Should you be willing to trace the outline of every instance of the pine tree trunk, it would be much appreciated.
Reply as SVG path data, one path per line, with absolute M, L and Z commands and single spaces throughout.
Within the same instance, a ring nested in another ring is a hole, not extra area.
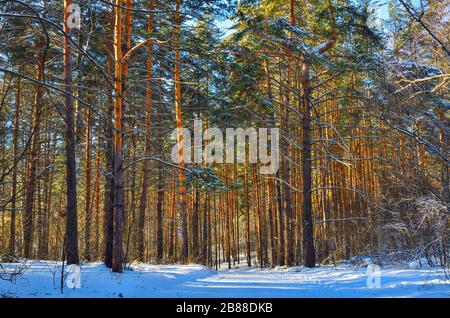
M 25 258 L 29 258 L 32 252 L 33 238 L 33 213 L 35 189 L 35 182 L 39 149 L 41 105 L 42 93 L 42 88 L 38 83 L 36 86 L 33 114 L 34 114 L 32 131 L 31 150 L 27 160 L 27 174 L 26 189 L 24 203 L 24 210 L 22 215 L 23 231 L 23 255 Z M 36 80 L 41 81 L 43 77 L 43 69 L 44 65 L 43 58 L 43 47 L 44 43 L 42 38 L 40 38 L 38 47 L 37 75 Z
M 48 259 L 48 238 L 46 234 L 48 233 L 48 223 L 51 207 L 49 192 L 51 192 L 52 184 L 52 169 L 50 169 L 44 173 L 42 185 L 43 189 L 42 197 L 38 189 L 38 216 L 39 214 L 38 223 L 38 240 L 39 238 L 38 247 L 38 251 L 37 255 L 39 259 Z M 45 168 L 50 166 L 51 158 L 51 135 L 49 129 L 51 117 L 50 107 L 45 110 L 44 133 L 44 150 L 43 167 Z
M 198 260 L 197 259 L 199 255 L 199 219 L 200 199 L 200 195 L 198 190 L 196 190 L 194 196 L 194 204 L 192 216 L 192 249 L 193 249 L 192 253 L 194 260 Z
M 156 222 L 157 220 L 157 244 L 156 257 L 158 262 L 162 260 L 163 256 L 163 245 L 164 241 L 163 236 L 163 208 L 164 194 L 163 185 L 164 185 L 163 181 L 162 166 L 159 166 L 158 180 L 157 189 L 157 217 Z
M 278 229 L 277 252 L 277 265 L 284 265 L 285 261 L 285 243 L 284 235 L 285 231 L 284 228 L 285 210 L 283 202 L 283 195 L 282 188 L 284 191 L 284 187 L 281 186 L 281 182 L 277 182 L 276 187 L 277 192 L 278 218 Z M 280 170 L 276 172 L 276 177 L 278 181 L 282 177 L 281 172 L 282 171 L 284 177 L 285 171 L 285 165 L 287 165 L 286 161 L 283 157 L 288 155 L 287 152 L 288 145 L 286 139 L 288 135 L 287 126 L 287 122 L 289 118 L 287 114 L 286 108 L 282 103 L 280 108 L 281 128 Z M 285 95 L 282 83 L 282 72 L 281 59 L 278 67 L 279 75 L 279 80 L 280 84 L 279 89 L 279 100 L 283 101 Z M 283 134 L 286 136 L 285 138 Z
M 150 136 L 151 132 L 151 116 L 153 92 L 152 85 L 152 80 L 153 76 L 152 72 L 153 64 L 153 42 L 149 41 L 147 45 L 146 85 L 146 101 L 145 105 L 146 113 L 146 125 L 144 145 L 144 156 L 147 157 L 151 154 Z M 145 220 L 147 201 L 147 193 L 149 173 L 150 166 L 148 160 L 144 160 L 144 163 L 141 186 L 141 195 L 140 199 L 138 223 L 137 236 L 137 259 L 142 261 L 144 257 L 144 244 Z M 148 35 L 151 37 L 154 29 L 153 24 L 153 14 L 150 13 L 147 27 Z M 154 6 L 154 2 L 150 1 L 148 7 L 149 11 L 153 10 Z
M 71 49 L 69 43 L 69 38 L 65 35 L 64 42 L 64 72 L 65 84 L 68 94 L 65 95 L 66 119 L 66 155 L 67 159 L 66 168 L 66 194 L 67 202 L 66 225 L 66 246 L 67 264 L 79 264 L 78 246 L 77 204 L 76 175 L 75 149 L 74 118 L 73 83 L 72 84 L 71 55 Z M 65 18 L 64 29 L 67 34 L 71 34 L 71 29 L 68 23 L 71 12 L 67 9 L 72 5 L 72 0 L 64 0 L 64 14 Z
M 114 104 L 112 92 L 111 90 L 108 95 L 108 99 L 106 115 L 105 130 L 105 148 L 106 168 L 105 181 L 104 204 L 104 260 L 105 264 L 108 268 L 112 268 L 114 230 L 114 190 L 115 186 L 114 173 L 114 148 L 113 125 Z M 111 12 L 111 18 L 110 25 L 111 31 L 114 31 L 114 24 L 115 12 L 114 8 Z M 111 74 L 112 72 L 113 61 L 110 56 L 108 59 L 108 69 Z M 111 32 L 111 43 L 115 42 L 113 32 Z
M 17 176 L 18 154 L 18 145 L 19 123 L 21 103 L 21 83 L 19 77 L 17 84 L 15 105 L 16 107 L 14 117 L 14 124 L 13 147 L 13 166 L 12 177 L 11 210 L 10 229 L 9 252 L 11 256 L 15 256 L 16 234 L 16 206 L 17 184 Z
M 249 185 L 248 170 L 247 163 L 245 163 L 244 170 L 245 198 L 244 197 L 245 201 L 246 223 L 246 245 L 247 259 L 247 263 L 248 267 L 251 267 L 251 245 L 250 218 L 249 197 Z
M 101 139 L 101 129 L 98 125 L 97 138 L 96 161 L 96 165 L 95 188 L 95 195 L 94 193 L 95 201 L 95 212 L 94 235 L 95 239 L 93 249 L 95 259 L 99 258 L 100 234 L 100 165 L 101 153 L 100 149 Z
M 123 186 L 124 182 L 123 175 L 123 125 L 124 121 L 123 106 L 123 76 L 122 41 L 122 0 L 116 0 L 114 35 L 114 57 L 115 61 L 114 76 L 114 86 L 115 90 L 114 95 L 114 178 L 115 182 L 114 187 L 114 209 L 113 226 L 114 230 L 113 239 L 112 268 L 113 272 L 121 273 L 123 269 L 123 231 L 124 197 Z
M 91 195 L 91 135 L 90 131 L 91 119 L 91 113 L 90 108 L 86 108 L 86 128 L 85 139 L 86 145 L 85 149 L 86 153 L 85 155 L 86 169 L 86 174 L 85 178 L 86 184 L 85 183 L 86 190 L 85 197 L 85 222 L 84 253 L 84 258 L 87 262 L 91 260 L 91 230 L 92 218 Z
M 182 117 L 181 90 L 181 71 L 180 52 L 179 48 L 180 44 L 181 19 L 180 14 L 181 4 L 181 0 L 176 0 L 175 23 L 175 35 L 174 48 L 175 52 L 174 57 L 174 77 L 175 107 L 176 119 L 178 150 L 178 155 L 179 167 L 178 171 L 180 204 L 181 224 L 181 235 L 182 239 L 181 256 L 181 260 L 184 264 L 188 261 L 189 249 L 188 235 L 187 214 L 186 187 L 184 184 L 186 180 L 184 171 L 185 165 L 183 161 L 184 150 L 183 149 L 183 135 L 182 128 L 183 124 Z
M 263 248 L 262 225 L 261 213 L 260 194 L 260 189 L 259 182 L 257 174 L 257 167 L 255 163 L 253 166 L 253 188 L 255 192 L 255 203 L 256 201 L 255 209 L 256 215 L 255 222 L 255 226 L 256 232 L 258 236 L 258 255 L 260 268 L 264 267 L 263 252 Z
M 205 192 L 204 201 L 203 211 L 203 215 L 202 234 L 202 238 L 201 259 L 201 263 L 206 266 L 208 265 L 208 248 L 209 248 L 211 244 L 210 239 L 210 226 L 208 226 L 209 220 L 208 206 L 209 200 L 209 194 Z
M 303 90 L 303 139 L 302 155 L 303 178 L 303 202 L 302 206 L 303 212 L 303 242 L 304 262 L 306 267 L 315 267 L 315 254 L 313 237 L 312 204 L 312 198 L 311 194 L 312 186 L 312 172 L 311 149 L 311 110 L 310 97 L 309 74 L 309 66 L 305 63 L 303 67 L 304 70 L 302 82 Z

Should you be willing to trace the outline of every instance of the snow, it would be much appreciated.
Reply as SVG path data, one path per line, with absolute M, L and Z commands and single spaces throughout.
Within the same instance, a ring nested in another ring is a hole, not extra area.
M 450 297 L 450 281 L 446 279 L 445 270 L 436 268 L 396 268 L 392 267 L 379 269 L 379 288 L 370 288 L 369 279 L 370 273 L 377 275 L 377 265 L 370 264 L 368 268 L 345 265 L 331 266 L 323 266 L 312 269 L 302 267 L 265 269 L 249 268 L 242 264 L 240 268 L 215 271 L 200 265 L 160 265 L 136 264 L 122 274 L 113 273 L 101 263 L 84 263 L 81 268 L 81 288 L 69 288 L 65 286 L 62 294 L 60 290 L 60 265 L 55 262 L 28 261 L 26 271 L 16 277 L 15 281 L 0 280 L 0 297 L 94 297 L 173 297 L 178 298 L 215 297 L 221 298 L 234 297 L 247 297 L 251 298 L 268 297 L 414 297 Z M 7 272 L 11 272 L 22 264 L 2 264 Z
M 410 269 L 417 269 L 419 267 L 419 263 L 416 261 L 410 261 L 408 265 Z

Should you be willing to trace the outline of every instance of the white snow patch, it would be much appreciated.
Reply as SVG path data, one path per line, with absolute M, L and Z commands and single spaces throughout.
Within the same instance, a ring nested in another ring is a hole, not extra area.
M 27 271 L 12 282 L 0 280 L 0 297 L 154 297 L 181 297 L 185 298 L 208 297 L 248 297 L 252 298 L 271 297 L 450 297 L 450 281 L 446 279 L 445 270 L 441 269 L 420 268 L 388 268 L 380 270 L 381 288 L 369 288 L 367 284 L 369 272 L 367 268 L 344 266 L 323 266 L 311 269 L 302 266 L 289 268 L 285 267 L 277 267 L 273 269 L 248 268 L 244 266 L 237 269 L 224 269 L 215 271 L 199 265 L 162 265 L 136 264 L 122 274 L 114 274 L 101 263 L 93 263 L 83 264 L 81 268 L 81 289 L 71 289 L 65 286 L 62 294 L 59 287 L 60 279 L 60 265 L 55 262 L 29 261 Z M 10 272 L 21 264 L 1 264 Z M 373 262 L 365 260 L 366 265 Z

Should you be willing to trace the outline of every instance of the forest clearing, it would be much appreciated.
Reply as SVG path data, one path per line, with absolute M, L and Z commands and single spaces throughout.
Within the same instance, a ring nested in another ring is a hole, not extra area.
M 380 273 L 380 286 L 371 286 L 367 284 L 368 274 L 365 267 L 357 268 L 348 264 L 341 264 L 336 267 L 330 265 L 311 269 L 304 267 L 278 267 L 271 269 L 249 268 L 245 265 L 231 270 L 223 269 L 216 271 L 200 265 L 165 265 L 133 264 L 123 275 L 113 274 L 103 263 L 88 263 L 81 266 L 80 288 L 69 288 L 64 284 L 62 290 L 60 279 L 60 264 L 53 262 L 36 261 L 29 264 L 29 269 L 17 278 L 13 284 L 0 280 L 0 297 L 52 298 L 140 298 L 144 297 L 159 298 L 307 298 L 315 297 L 322 298 L 412 297 L 416 298 L 439 297 L 450 298 L 450 286 L 447 273 L 442 269 L 400 267 L 383 269 Z

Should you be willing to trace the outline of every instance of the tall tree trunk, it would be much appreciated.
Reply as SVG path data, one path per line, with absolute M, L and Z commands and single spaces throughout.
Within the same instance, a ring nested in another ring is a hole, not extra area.
M 99 124 L 98 128 L 97 137 L 96 161 L 96 165 L 95 188 L 95 224 L 94 222 L 95 239 L 93 248 L 94 254 L 93 254 L 96 260 L 99 256 L 100 234 L 100 173 L 101 145 L 100 147 L 101 139 L 101 129 Z
M 157 224 L 157 242 L 156 257 L 158 262 L 162 260 L 163 256 L 163 245 L 164 241 L 163 234 L 163 225 L 162 227 L 163 219 L 163 206 L 164 196 L 163 181 L 162 166 L 159 166 L 157 190 L 157 205 L 156 203 L 157 216 L 156 220 Z
M 46 234 L 48 231 L 48 221 L 51 207 L 50 202 L 50 196 L 52 185 L 52 169 L 50 168 L 43 177 L 42 188 L 43 186 L 43 199 L 38 189 L 38 227 L 38 251 L 37 255 L 39 259 L 48 259 L 48 238 Z M 45 110 L 44 133 L 44 138 L 43 142 L 44 144 L 43 167 L 45 168 L 50 166 L 51 158 L 51 134 L 49 129 L 51 117 L 50 116 L 51 112 L 49 107 Z
M 206 266 L 208 265 L 209 259 L 210 254 L 208 249 L 211 247 L 211 226 L 210 222 L 209 203 L 209 193 L 205 193 L 204 200 L 203 214 L 202 223 L 203 221 L 202 228 L 202 234 L 201 257 L 201 262 Z M 209 119 L 207 116 L 205 123 L 205 129 L 207 130 L 209 126 Z M 208 96 L 209 92 L 208 83 L 208 78 L 207 81 L 207 85 L 206 90 L 207 102 L 208 104 Z M 206 167 L 209 165 L 205 162 L 204 165 Z
M 180 208 L 181 220 L 181 235 L 182 239 L 181 256 L 181 260 L 184 264 L 188 261 L 189 249 L 188 235 L 187 214 L 186 189 L 185 183 L 186 179 L 184 171 L 185 165 L 183 161 L 184 152 L 183 145 L 183 133 L 182 128 L 183 124 L 182 115 L 181 90 L 181 66 L 179 44 L 180 46 L 181 19 L 180 14 L 181 4 L 182 0 L 176 0 L 175 22 L 174 59 L 174 79 L 175 107 L 176 119 L 178 150 L 178 155 L 179 167 L 178 171 L 179 187 Z
M 269 229 L 270 233 L 271 255 L 271 266 L 275 266 L 277 259 L 277 249 L 275 246 L 274 238 L 276 237 L 275 232 L 276 226 L 272 223 L 275 219 L 275 215 L 273 207 L 273 197 L 272 197 L 274 190 L 273 184 L 273 180 L 267 181 L 269 197 Z M 269 64 L 267 60 L 264 60 L 264 68 L 266 80 L 267 90 L 267 96 L 270 102 L 273 104 L 273 94 L 271 81 L 270 74 Z M 276 127 L 275 113 L 274 109 L 269 115 L 269 122 L 272 127 Z M 277 170 L 276 175 L 275 182 L 280 189 L 279 173 Z M 279 200 L 279 204 L 281 207 L 281 192 L 277 197 Z
M 152 85 L 152 80 L 153 76 L 152 72 L 153 64 L 153 42 L 149 41 L 147 44 L 147 58 L 146 81 L 146 101 L 145 105 L 146 111 L 146 125 L 144 147 L 144 156 L 148 158 L 151 154 L 150 136 L 151 132 L 151 116 L 153 92 Z M 143 261 L 144 255 L 144 245 L 145 221 L 147 202 L 147 193 L 150 164 L 149 160 L 144 160 L 144 164 L 142 176 L 141 189 L 141 193 L 139 209 L 137 236 L 137 258 L 139 261 Z M 147 26 L 148 35 L 151 37 L 154 29 L 153 22 L 153 14 L 150 12 Z M 149 11 L 154 10 L 154 1 L 150 1 L 148 7 Z
M 287 124 L 289 120 L 288 112 L 282 101 L 285 97 L 284 91 L 282 83 L 283 75 L 282 73 L 281 58 L 278 66 L 279 80 L 279 99 L 282 103 L 280 109 L 280 116 L 281 120 L 280 124 L 281 128 L 281 134 L 285 134 L 285 137 L 281 136 L 280 166 L 280 170 L 276 174 L 277 181 L 286 174 L 286 166 L 287 164 L 285 158 L 283 157 L 288 155 L 288 143 L 286 138 L 288 137 L 288 126 Z M 278 214 L 278 230 L 277 253 L 277 265 L 285 265 L 285 241 L 284 237 L 285 229 L 284 221 L 285 217 L 285 210 L 283 202 L 283 194 L 282 189 L 284 190 L 286 188 L 281 186 L 281 182 L 277 182 L 276 186 L 277 192 Z M 281 171 L 284 173 L 282 177 Z
M 123 177 L 123 125 L 124 121 L 123 106 L 123 76 L 122 41 L 122 0 L 116 0 L 114 35 L 114 57 L 115 61 L 114 76 L 114 163 L 114 223 L 112 269 L 113 272 L 121 273 L 123 269 L 123 248 L 122 244 L 123 240 L 123 219 L 124 199 L 123 186 L 124 182 Z
M 107 112 L 105 126 L 105 149 L 106 169 L 105 180 L 104 203 L 104 219 L 103 223 L 104 235 L 104 261 L 106 266 L 110 268 L 112 267 L 112 255 L 113 229 L 114 207 L 114 154 L 112 125 L 113 109 L 112 92 L 110 92 L 110 96 L 108 99 Z
M 86 174 L 85 179 L 86 183 L 85 185 L 86 189 L 85 208 L 85 226 L 84 249 L 84 258 L 87 262 L 91 260 L 91 230 L 92 218 L 91 195 L 91 135 L 90 131 L 91 119 L 91 113 L 90 108 L 86 108 L 86 126 L 85 141 L 86 145 L 85 149 L 86 153 L 85 155 L 86 169 Z
M 245 198 L 244 197 L 245 202 L 246 222 L 246 243 L 247 263 L 248 267 L 251 267 L 251 244 L 250 217 L 249 196 L 249 184 L 248 169 L 247 162 L 245 162 L 244 170 Z
M 114 157 L 113 122 L 114 106 L 112 89 L 108 95 L 108 99 L 105 126 L 105 148 L 106 168 L 105 181 L 104 204 L 104 260 L 105 264 L 108 268 L 112 268 L 114 230 L 114 193 L 115 184 L 114 175 Z M 114 37 L 113 33 L 115 20 L 115 8 L 111 12 L 111 19 L 110 23 L 111 33 L 111 43 L 114 43 Z M 111 74 L 112 72 L 113 61 L 111 57 L 108 57 L 108 70 Z
M 16 229 L 16 206 L 17 184 L 17 176 L 18 154 L 18 144 L 19 124 L 21 101 L 21 85 L 19 77 L 17 84 L 15 106 L 16 106 L 14 118 L 14 124 L 13 147 L 13 165 L 14 165 L 12 173 L 12 187 L 11 198 L 12 196 L 11 204 L 10 231 L 9 250 L 9 254 L 14 257 L 15 253 L 16 235 L 15 233 Z
M 285 230 L 284 235 L 285 251 L 284 258 L 285 256 L 284 264 L 291 267 L 294 263 L 294 231 L 293 212 L 291 198 L 291 171 L 289 163 L 286 161 L 284 165 L 284 170 L 283 177 L 285 181 L 284 191 L 286 207 L 285 207 L 284 230 Z M 290 24 L 294 27 L 296 23 L 295 16 L 295 10 L 294 1 L 292 0 L 290 2 Z M 289 132 L 289 111 L 290 110 L 286 109 L 286 122 L 285 129 Z M 288 82 L 292 80 L 290 75 L 291 73 L 291 64 L 289 61 L 288 70 Z M 287 94 L 286 103 L 289 105 L 291 93 L 288 90 Z M 289 156 L 289 147 L 290 146 L 286 145 L 285 150 L 285 156 Z M 292 97 L 292 101 L 296 100 Z
M 123 201 L 122 212 L 122 236 L 125 237 L 125 253 L 122 257 L 122 263 L 127 262 L 128 250 L 134 217 L 135 207 L 134 193 L 135 195 L 135 170 L 137 166 L 133 165 L 132 170 L 127 179 L 127 186 L 124 178 L 122 189 Z M 122 119 L 125 115 L 125 107 L 123 104 L 127 94 L 128 88 L 129 66 L 127 60 L 123 57 L 130 51 L 131 47 L 132 19 L 132 0 L 122 0 L 125 6 L 124 17 L 124 27 L 122 37 L 122 80 L 122 95 Z M 132 131 L 134 125 L 135 117 L 133 113 L 134 103 L 130 102 L 128 106 L 131 118 L 130 123 L 128 126 L 128 131 Z M 134 134 L 130 133 L 130 145 L 128 153 L 132 160 L 135 147 L 135 138 Z M 122 156 L 124 156 L 123 143 L 123 136 L 125 135 L 126 129 L 122 121 Z M 127 205 L 125 202 L 129 202 L 129 208 Z M 130 190 L 125 191 L 125 187 Z
M 312 141 L 311 130 L 311 102 L 310 97 L 311 93 L 310 82 L 310 67 L 309 62 L 303 56 L 301 68 L 301 82 L 303 93 L 303 128 L 302 155 L 302 165 L 303 169 L 302 173 L 303 181 L 303 201 L 302 203 L 303 217 L 302 221 L 303 225 L 303 244 L 304 262 L 306 267 L 315 267 L 316 258 L 314 244 L 312 212 L 312 171 L 311 148 Z M 335 19 L 331 0 L 328 1 L 330 13 L 331 22 L 333 29 L 333 33 L 331 39 L 319 51 L 320 55 L 332 48 L 336 41 L 335 23 Z M 293 2 L 291 2 L 291 7 L 293 6 Z
M 66 185 L 67 208 L 66 219 L 66 252 L 68 264 L 79 264 L 78 245 L 77 205 L 76 173 L 75 150 L 74 119 L 73 83 L 72 84 L 71 55 L 71 50 L 68 36 L 64 36 L 64 75 L 66 90 L 68 92 L 65 96 L 66 120 Z M 64 30 L 67 34 L 71 35 L 71 29 L 68 23 L 71 12 L 69 8 L 72 4 L 72 0 L 64 0 Z
M 255 226 L 256 232 L 258 236 L 258 254 L 260 266 L 260 268 L 264 268 L 263 249 L 262 225 L 261 215 L 262 207 L 261 209 L 260 193 L 260 189 L 259 182 L 257 174 L 257 168 L 256 164 L 253 164 L 253 187 L 255 194 L 255 203 L 256 201 L 255 208 Z
M 303 145 L 302 149 L 303 185 L 303 201 L 302 205 L 303 213 L 303 242 L 304 262 L 306 267 L 315 267 L 315 255 L 313 235 L 312 210 L 312 195 L 311 191 L 312 187 L 312 172 L 311 149 L 312 138 L 311 137 L 311 110 L 310 97 L 309 74 L 309 66 L 305 63 L 303 66 L 304 71 L 302 80 L 303 92 Z
M 174 189 L 172 192 L 171 201 L 172 199 L 171 206 L 170 224 L 169 233 L 170 231 L 169 246 L 168 255 L 169 261 L 174 262 L 176 259 L 176 245 L 177 245 L 176 241 L 177 235 L 176 236 L 177 226 L 177 222 L 176 201 L 176 195 L 175 186 L 174 184 Z
M 211 225 L 208 226 L 209 220 L 208 206 L 209 202 L 209 194 L 205 193 L 203 212 L 202 237 L 201 257 L 201 261 L 203 265 L 207 266 L 209 261 L 208 254 L 208 248 L 211 244 L 210 239 L 210 229 Z
M 28 157 L 27 172 L 27 182 L 24 205 L 23 218 L 22 222 L 23 224 L 23 255 L 25 258 L 29 258 L 32 252 L 33 238 L 33 213 L 36 173 L 40 139 L 40 124 L 42 92 L 41 86 L 37 83 L 35 93 L 34 108 L 33 112 L 34 114 L 32 132 L 31 151 Z M 40 38 L 38 46 L 37 76 L 36 79 L 40 82 L 43 78 L 44 58 L 43 54 L 44 44 L 44 40 Z
M 199 255 L 199 220 L 200 198 L 200 194 L 197 188 L 194 195 L 194 200 L 193 204 L 194 204 L 192 216 L 192 249 L 193 249 L 192 253 L 194 260 L 198 260 L 197 259 Z

